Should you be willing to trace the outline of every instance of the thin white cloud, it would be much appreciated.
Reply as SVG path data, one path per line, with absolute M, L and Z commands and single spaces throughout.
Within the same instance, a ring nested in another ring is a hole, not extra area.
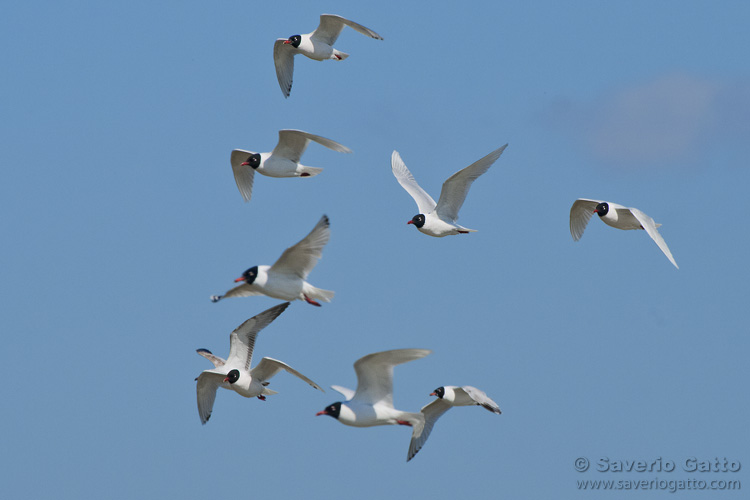
M 564 124 L 565 133 L 572 134 L 591 155 L 594 161 L 615 166 L 646 167 L 694 164 L 706 152 L 707 142 L 735 138 L 747 142 L 746 132 L 750 129 L 750 87 L 742 84 L 729 85 L 685 74 L 668 74 L 645 83 L 609 92 L 587 103 L 580 104 L 565 100 L 556 103 L 548 116 L 559 126 Z

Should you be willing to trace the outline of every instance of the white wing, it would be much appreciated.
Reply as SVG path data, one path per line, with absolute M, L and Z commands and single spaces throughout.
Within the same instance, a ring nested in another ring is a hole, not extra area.
M 200 374 L 197 380 L 197 401 L 199 416 L 203 425 L 210 419 L 217 390 L 227 375 L 214 370 L 206 370 Z
M 244 201 L 250 201 L 252 193 L 255 169 L 248 165 L 240 165 L 247 160 L 248 156 L 255 153 L 237 149 L 232 151 L 230 158 L 230 162 L 233 170 L 235 181 Z
M 592 216 L 596 207 L 601 201 L 586 199 L 577 199 L 570 208 L 570 231 L 574 241 L 580 240 L 588 223 Z
M 452 407 L 450 404 L 442 399 L 438 398 L 422 408 L 421 412 L 424 416 L 424 426 L 419 433 L 416 428 L 413 433 L 407 457 L 407 462 L 420 450 L 428 438 L 436 421 L 446 412 Z
M 224 359 L 215 355 L 210 351 L 206 349 L 201 348 L 196 350 L 197 353 L 207 359 L 214 364 L 215 368 L 223 366 L 227 362 Z
M 346 400 L 350 400 L 354 397 L 355 393 L 355 391 L 344 387 L 342 386 L 335 385 L 331 385 L 331 388 L 336 391 L 342 394 Z
M 290 302 L 285 302 L 269 309 L 245 321 L 230 334 L 230 351 L 226 362 L 227 366 L 235 368 L 243 368 L 247 372 L 250 367 L 256 337 L 259 332 L 273 321 L 289 306 Z
M 381 40 L 383 39 L 380 35 L 366 27 L 337 15 L 325 14 L 320 15 L 320 23 L 316 30 L 311 33 L 311 37 L 329 45 L 335 43 L 345 25 L 350 27 L 363 34 L 372 38 Z
M 417 204 L 419 212 L 425 215 L 432 212 L 435 208 L 436 204 L 432 197 L 418 185 L 415 179 L 402 160 L 398 152 L 393 150 L 392 157 L 392 171 L 397 180 L 400 184 L 411 196 Z
M 440 197 L 435 210 L 437 214 L 441 219 L 454 222 L 458 219 L 458 213 L 463 204 L 473 182 L 480 176 L 486 172 L 489 168 L 499 157 L 508 145 L 506 144 L 477 161 L 450 176 L 443 184 Z
M 294 66 L 294 47 L 289 44 L 283 44 L 288 39 L 280 38 L 274 42 L 274 61 L 278 82 L 285 97 L 289 97 L 292 85 Z
M 245 283 L 233 288 L 228 291 L 223 295 L 214 295 L 210 297 L 212 302 L 217 302 L 225 298 L 242 297 L 261 295 L 264 293 L 258 291 L 251 285 Z
M 352 152 L 350 149 L 336 142 L 326 138 L 299 130 L 285 129 L 279 131 L 279 139 L 278 143 L 274 149 L 272 155 L 282 157 L 298 163 L 310 140 L 317 142 L 322 145 L 337 152 L 348 153 Z
M 304 280 L 322 256 L 322 250 L 329 240 L 330 236 L 330 223 L 327 216 L 323 215 L 319 221 L 310 233 L 298 243 L 286 249 L 278 260 L 271 266 L 270 271 L 282 274 L 287 274 L 296 276 Z
M 257 366 L 250 371 L 250 376 L 262 382 L 269 380 L 282 369 L 304 381 L 314 388 L 324 392 L 324 390 L 316 383 L 310 379 L 281 361 L 266 357 L 263 357 Z
M 676 263 L 665 241 L 657 230 L 657 226 L 652 218 L 639 210 L 634 208 L 629 209 L 635 218 L 639 221 L 641 225 L 674 266 L 679 269 L 679 267 Z
M 492 412 L 497 414 L 501 414 L 501 411 L 496 403 L 486 395 L 486 393 L 474 387 L 470 386 L 464 386 L 457 389 L 464 392 L 474 401 L 479 405 Z
M 361 358 L 354 363 L 354 367 L 358 380 L 357 390 L 352 400 L 372 405 L 380 403 L 393 408 L 393 370 L 394 366 L 424 357 L 433 352 L 425 349 L 398 349 L 370 354 Z

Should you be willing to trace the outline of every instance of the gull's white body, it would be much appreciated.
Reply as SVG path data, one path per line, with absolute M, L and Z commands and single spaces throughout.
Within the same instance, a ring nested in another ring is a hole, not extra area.
M 322 171 L 322 168 L 310 167 L 286 158 L 275 155 L 271 152 L 261 152 L 261 165 L 256 169 L 249 168 L 253 171 L 266 176 L 278 178 L 300 177 L 303 173 L 307 173 L 309 177 L 316 175 Z M 235 165 L 240 166 L 244 159 L 248 154 L 254 154 L 254 152 L 240 149 L 232 150 L 231 162 L 234 169 Z M 249 167 L 245 164 L 244 167 Z
M 380 35 L 366 27 L 337 15 L 323 14 L 320 18 L 320 23 L 316 30 L 308 34 L 299 35 L 301 39 L 298 48 L 286 42 L 290 39 L 278 38 L 274 44 L 274 61 L 278 81 L 285 98 L 290 95 L 293 77 L 294 65 L 294 56 L 300 54 L 314 60 L 321 61 L 330 59 L 337 60 L 344 60 L 350 55 L 332 47 L 344 27 L 348 26 L 365 35 L 375 39 L 382 40 Z
M 304 297 L 330 302 L 334 293 L 317 288 L 298 276 L 274 271 L 273 266 L 261 265 L 258 268 L 258 276 L 253 284 L 243 284 L 228 291 L 222 298 L 239 297 L 244 296 L 263 295 L 282 300 L 304 300 Z
M 338 152 L 351 153 L 350 149 L 336 142 L 326 138 L 299 130 L 285 129 L 279 131 L 279 140 L 273 151 L 260 153 L 260 164 L 255 168 L 247 163 L 250 156 L 258 153 L 240 149 L 233 150 L 230 157 L 230 161 L 237 186 L 244 200 L 248 202 L 251 198 L 255 172 L 266 176 L 279 178 L 292 177 L 308 177 L 318 175 L 324 169 L 303 165 L 299 162 L 310 141 L 314 141 L 328 148 Z
M 196 352 L 210 360 L 216 368 L 203 371 L 197 378 L 197 400 L 200 419 L 203 425 L 210 419 L 218 387 L 232 390 L 247 398 L 276 394 L 276 392 L 267 388 L 268 382 L 278 371 L 284 370 L 303 380 L 316 389 L 322 390 L 316 383 L 281 361 L 266 357 L 262 358 L 255 368 L 250 369 L 255 341 L 258 333 L 269 324 L 288 307 L 290 303 L 286 302 L 265 311 L 249 319 L 232 332 L 230 336 L 230 353 L 226 360 L 214 355 L 209 351 L 201 349 Z M 225 380 L 232 369 L 239 371 L 239 378 L 233 384 Z
M 480 176 L 486 172 L 489 168 L 499 157 L 507 146 L 507 144 L 450 176 L 443 184 L 440 197 L 437 203 L 427 192 L 422 189 L 404 163 L 397 151 L 392 153 L 392 172 L 403 188 L 410 194 L 417 204 L 419 212 L 409 223 L 413 223 L 419 231 L 430 236 L 441 237 L 477 231 L 457 224 L 458 213 L 464 202 L 472 183 Z M 423 215 L 424 221 L 420 227 L 414 220 Z
M 587 199 L 578 199 L 573 204 L 570 211 L 570 231 L 574 241 L 580 240 L 587 225 L 598 205 L 605 204 L 609 207 L 606 214 L 598 214 L 600 219 L 606 224 L 612 227 L 623 230 L 645 230 L 674 266 L 679 268 L 665 241 L 657 229 L 662 224 L 657 224 L 652 218 L 638 209 L 604 201 Z
M 340 412 L 337 418 L 342 424 L 358 427 L 368 427 L 382 425 L 397 425 L 407 423 L 413 428 L 412 438 L 420 436 L 424 427 L 424 416 L 420 413 L 406 412 L 394 408 L 393 401 L 393 369 L 397 365 L 421 358 L 432 352 L 424 349 L 400 349 L 370 354 L 361 358 L 355 362 L 354 366 L 358 381 L 356 392 L 340 386 L 331 387 L 345 396 L 347 400 L 340 403 Z
M 222 296 L 212 296 L 211 300 L 216 302 L 224 298 L 264 295 L 283 300 L 304 300 L 309 299 L 330 302 L 334 295 L 333 291 L 325 290 L 315 287 L 306 281 L 308 275 L 322 255 L 322 249 L 330 238 L 330 226 L 328 217 L 324 215 L 310 233 L 298 243 L 286 249 L 282 255 L 272 266 L 264 265 L 257 266 L 257 276 L 252 284 L 245 283 L 231 289 Z
M 398 421 L 407 421 L 411 422 L 413 426 L 420 424 L 420 420 L 415 413 L 407 412 L 399 410 L 387 405 L 377 403 L 373 404 L 364 403 L 359 401 L 347 401 L 341 408 L 341 412 L 338 420 L 343 424 L 356 427 L 369 427 L 381 425 L 398 425 Z

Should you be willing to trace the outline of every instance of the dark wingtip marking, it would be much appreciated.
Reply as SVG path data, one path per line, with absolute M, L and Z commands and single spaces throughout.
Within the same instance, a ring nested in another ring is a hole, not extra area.
M 500 409 L 498 408 L 494 408 L 493 406 L 486 404 L 480 405 L 489 411 L 490 411 L 497 414 L 501 414 L 502 413 Z
M 217 295 L 212 295 L 210 298 L 211 302 L 215 303 L 221 300 L 223 296 Z
M 201 353 L 202 352 L 210 354 L 212 354 L 213 353 L 209 350 L 204 348 L 200 348 L 195 351 Z

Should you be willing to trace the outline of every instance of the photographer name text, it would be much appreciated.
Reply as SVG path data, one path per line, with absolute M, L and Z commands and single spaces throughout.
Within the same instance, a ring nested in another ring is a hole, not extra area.
M 574 463 L 575 469 L 580 472 L 584 472 L 590 469 L 600 472 L 620 472 L 624 473 L 633 472 L 672 472 L 676 470 L 691 473 L 710 473 L 725 472 L 733 473 L 741 470 L 741 464 L 739 460 L 725 457 L 698 457 L 693 456 L 678 460 L 673 460 L 660 457 L 646 460 L 642 459 L 633 459 L 619 460 L 606 457 L 601 457 L 592 463 L 585 457 L 578 457 Z

